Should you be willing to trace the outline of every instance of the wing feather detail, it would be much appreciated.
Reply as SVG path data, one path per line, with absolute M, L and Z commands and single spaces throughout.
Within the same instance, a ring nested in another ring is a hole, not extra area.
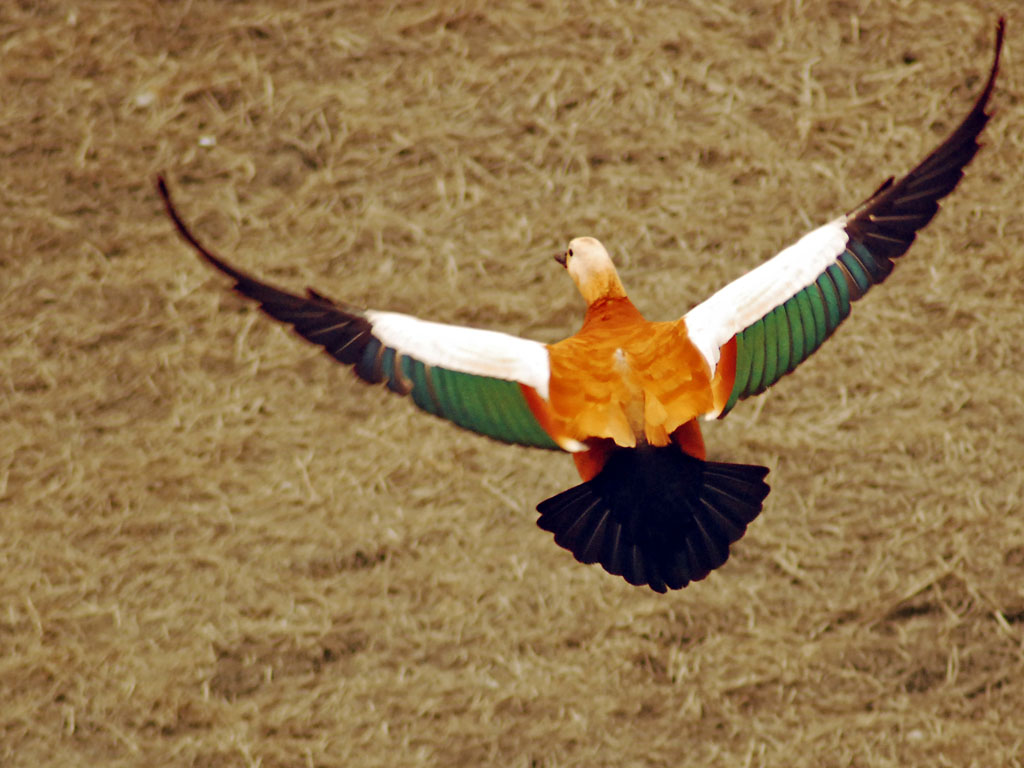
M 549 368 L 547 347 L 541 343 L 494 331 L 442 324 L 418 319 L 409 315 L 371 310 L 365 310 L 365 317 L 371 322 L 375 335 L 398 353 L 411 355 L 429 365 L 436 365 L 455 371 L 519 382 L 535 388 L 545 399 L 548 395 Z
M 537 413 L 547 402 L 549 373 L 548 350 L 543 344 L 501 333 L 423 321 L 407 315 L 361 309 L 308 289 L 304 297 L 269 285 L 227 263 L 207 249 L 189 230 L 175 209 L 163 178 L 157 183 L 168 213 L 184 239 L 210 264 L 235 280 L 234 290 L 258 303 L 262 312 L 292 327 L 297 334 L 318 346 L 341 363 L 352 366 L 355 374 L 368 383 L 384 384 L 395 393 L 412 396 L 413 402 L 422 410 L 499 441 L 549 449 L 562 448 L 543 427 Z
M 714 373 L 723 346 L 735 339 L 735 373 L 727 397 L 716 389 L 716 410 L 707 416 L 723 417 L 741 399 L 761 393 L 813 353 L 850 313 L 852 303 L 860 299 L 871 287 L 884 281 L 893 270 L 895 259 L 903 255 L 915 240 L 917 231 L 928 224 L 938 211 L 940 201 L 956 187 L 979 148 L 978 137 L 991 116 L 986 109 L 998 73 L 1005 21 L 1000 19 L 996 30 L 995 51 L 988 77 L 971 110 L 946 140 L 900 180 L 888 179 L 864 202 L 848 214 L 812 231 L 765 263 L 725 287 L 683 317 L 689 335 Z
M 768 261 L 729 284 L 689 311 L 683 318 L 690 339 L 698 348 L 714 372 L 722 345 L 763 318 L 774 309 L 793 297 L 819 277 L 845 248 L 848 241 L 843 217 L 812 231 Z

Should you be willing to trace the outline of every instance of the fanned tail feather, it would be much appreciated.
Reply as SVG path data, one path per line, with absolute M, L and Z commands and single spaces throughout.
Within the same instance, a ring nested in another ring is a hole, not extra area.
M 770 487 L 763 481 L 769 470 L 762 466 L 708 462 L 689 456 L 674 446 L 656 448 L 648 447 L 615 451 L 597 476 L 538 504 L 538 526 L 555 534 L 555 542 L 570 551 L 581 563 L 600 563 L 604 569 L 636 586 L 646 585 L 658 592 L 681 588 L 704 577 L 727 561 L 730 545 L 744 535 L 746 528 L 759 514 Z

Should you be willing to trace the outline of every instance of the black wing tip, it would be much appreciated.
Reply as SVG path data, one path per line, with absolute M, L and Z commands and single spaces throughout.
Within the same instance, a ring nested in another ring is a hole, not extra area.
M 303 299 L 290 292 L 263 281 L 248 273 L 233 266 L 206 246 L 192 231 L 178 211 L 164 175 L 160 173 L 155 176 L 157 190 L 164 204 L 166 212 L 180 235 L 197 253 L 206 262 L 224 274 L 235 280 L 234 290 L 249 298 L 260 300 L 263 292 L 268 291 L 300 301 L 307 300 L 321 305 L 340 309 L 350 313 L 361 314 L 361 311 L 342 302 L 338 302 L 311 288 L 307 288 L 307 298 Z
M 984 88 L 977 98 L 975 109 L 979 110 L 985 114 L 986 118 L 990 117 L 995 111 L 987 106 L 1000 69 L 1001 55 L 1005 34 L 1006 21 L 1004 16 L 1000 16 L 997 22 L 992 65 Z
M 335 301 L 311 288 L 307 288 L 305 297 L 286 291 L 234 267 L 207 248 L 190 229 L 177 210 L 164 175 L 156 175 L 156 186 L 169 216 L 181 237 L 194 249 L 203 260 L 235 281 L 233 288 L 236 293 L 258 302 L 261 310 L 275 319 L 292 326 L 300 336 L 322 348 L 345 365 L 356 362 L 371 337 L 370 324 L 363 311 L 342 302 Z M 351 330 L 340 334 L 324 335 L 322 325 L 339 326 L 343 320 L 345 325 L 352 325 Z M 334 348 L 342 341 L 346 342 L 341 348 L 345 352 L 339 356 Z M 370 379 L 375 383 L 381 379 Z
M 939 209 L 941 200 L 953 191 L 963 177 L 964 168 L 971 163 L 981 144 L 978 139 L 993 114 L 989 103 L 998 74 L 1005 31 L 1005 16 L 997 20 L 992 63 L 984 86 L 967 114 L 945 140 L 909 172 L 897 180 L 888 179 L 862 203 L 849 212 L 846 230 L 851 239 L 863 241 L 867 237 L 878 237 L 885 225 L 876 225 L 873 219 L 876 214 L 881 218 L 892 218 L 894 214 L 904 214 L 908 222 L 892 228 L 897 237 L 891 246 L 882 246 L 876 255 L 890 259 L 903 255 L 914 240 L 914 234 L 929 223 Z M 910 218 L 917 220 L 909 224 Z
M 980 109 L 990 116 L 991 112 L 986 110 L 987 104 L 994 86 L 1000 68 L 1001 56 L 1005 34 L 1006 21 L 1004 16 L 1000 16 L 997 21 L 994 45 L 993 59 L 985 86 L 976 101 L 975 109 Z
M 220 271 L 236 280 L 236 288 L 244 281 L 259 282 L 252 277 L 232 266 L 215 254 L 199 240 L 182 218 L 175 205 L 168 185 L 165 176 L 161 173 L 156 176 L 157 190 L 164 204 L 165 210 L 180 235 L 199 255 L 202 259 Z

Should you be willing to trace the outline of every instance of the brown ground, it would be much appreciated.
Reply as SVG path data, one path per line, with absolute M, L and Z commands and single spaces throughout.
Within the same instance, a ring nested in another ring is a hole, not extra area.
M 1024 442 L 1020 351 L 1024 346 L 1024 112 L 1019 42 L 1024 20 L 1010 1 L 1006 55 L 986 144 L 967 179 L 891 278 L 801 371 L 706 430 L 712 457 L 770 464 L 773 495 L 729 563 L 705 582 L 662 597 L 577 563 L 534 526 L 534 503 L 576 481 L 569 458 L 498 445 L 437 421 L 353 377 L 253 312 L 177 240 L 151 187 L 154 173 L 165 169 L 197 230 L 238 263 L 296 289 L 307 283 L 351 301 L 553 340 L 577 328 L 582 302 L 551 257 L 572 235 L 595 234 L 610 247 L 637 304 L 653 318 L 670 319 L 787 243 L 867 195 L 886 174 L 910 168 L 967 110 L 987 66 L 999 4 L 985 0 L 706 0 L 632 3 L 279 1 L 195 2 L 6 0 L 0 7 L 0 305 L 3 319 L 0 355 L 0 764 L 7 766 L 1024 766 Z

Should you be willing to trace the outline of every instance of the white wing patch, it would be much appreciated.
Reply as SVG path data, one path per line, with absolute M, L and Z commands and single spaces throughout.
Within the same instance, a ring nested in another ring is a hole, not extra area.
M 848 219 L 844 216 L 810 232 L 766 262 L 730 283 L 687 313 L 683 318 L 690 338 L 706 359 L 713 374 L 719 360 L 721 347 L 732 338 L 816 280 L 844 251 L 849 239 L 844 227 Z
M 384 345 L 425 364 L 458 372 L 518 382 L 530 386 L 544 398 L 548 399 L 550 371 L 547 347 L 542 343 L 498 332 L 424 321 L 406 314 L 367 310 L 365 316 L 372 326 L 373 333 Z

